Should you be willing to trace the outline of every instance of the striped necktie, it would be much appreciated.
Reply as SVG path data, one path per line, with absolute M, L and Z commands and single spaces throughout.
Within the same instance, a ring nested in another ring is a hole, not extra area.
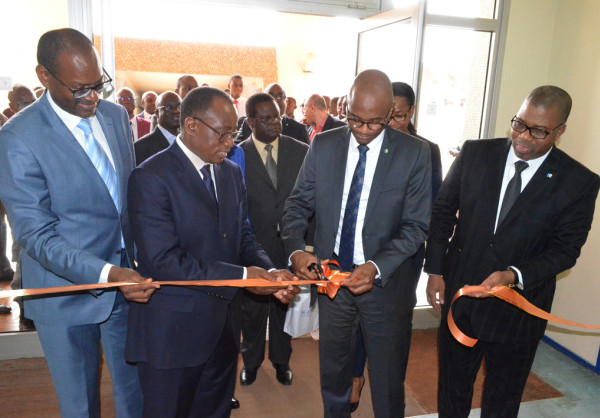
M 85 138 L 84 149 L 93 164 L 104 182 L 118 211 L 121 209 L 120 205 L 118 189 L 118 179 L 114 168 L 105 152 L 94 136 L 92 130 L 89 120 L 85 119 L 82 119 L 77 126 L 77 127 L 83 131 Z

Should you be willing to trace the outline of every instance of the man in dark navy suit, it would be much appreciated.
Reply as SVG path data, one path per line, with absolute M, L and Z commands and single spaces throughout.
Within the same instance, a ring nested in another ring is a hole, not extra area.
M 141 163 L 155 154 L 169 147 L 174 141 L 179 132 L 179 125 L 181 98 L 174 92 L 168 91 L 161 94 L 157 101 L 156 113 L 158 117 L 158 124 L 154 131 L 136 141 L 134 145 L 136 160 L 136 165 L 140 165 Z
M 157 280 L 193 280 L 261 278 L 274 281 L 292 278 L 291 272 L 273 270 L 273 264 L 250 232 L 245 188 L 240 167 L 226 158 L 235 137 L 237 116 L 230 98 L 219 89 L 204 87 L 191 91 L 182 102 L 180 125 L 181 134 L 168 149 L 143 163 L 130 176 L 130 192 L 128 197 L 133 234 L 138 250 L 138 271 Z M 133 304 L 130 311 L 126 360 L 137 363 L 144 397 L 144 417 L 185 416 L 229 416 L 235 379 L 240 330 L 238 289 L 230 287 L 194 287 L 162 286 L 146 304 Z M 276 288 L 248 289 L 256 294 L 273 294 L 286 304 L 299 289 L 289 287 L 282 290 Z
M 514 307 L 485 293 L 476 298 L 460 298 L 453 309 L 453 315 L 459 328 L 479 341 L 472 349 L 461 345 L 450 333 L 446 321 L 451 298 L 464 285 L 483 285 L 490 289 L 497 285 L 511 285 L 529 301 L 543 310 L 550 311 L 556 284 L 556 275 L 574 266 L 590 229 L 600 182 L 599 177 L 559 149 L 554 145 L 564 132 L 571 107 L 571 99 L 567 92 L 555 86 L 541 86 L 531 92 L 511 122 L 510 138 L 466 141 L 441 187 L 432 211 L 429 238 L 427 242 L 425 271 L 430 274 L 427 290 L 428 302 L 442 314 L 439 341 L 439 361 L 440 369 L 438 399 L 440 417 L 465 417 L 469 415 L 475 378 L 484 358 L 486 377 L 484 384 L 481 416 L 516 417 L 525 385 L 539 344 L 547 323 Z

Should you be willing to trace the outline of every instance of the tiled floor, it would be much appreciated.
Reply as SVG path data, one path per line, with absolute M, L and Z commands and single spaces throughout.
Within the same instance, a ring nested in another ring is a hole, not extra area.
M 533 372 L 547 383 L 564 394 L 564 397 L 522 403 L 519 412 L 519 418 L 585 418 L 600 417 L 600 376 L 582 366 L 545 343 L 540 343 L 533 367 Z M 470 418 L 480 418 L 480 409 L 471 410 Z M 437 417 L 437 414 L 419 416 L 419 418 Z

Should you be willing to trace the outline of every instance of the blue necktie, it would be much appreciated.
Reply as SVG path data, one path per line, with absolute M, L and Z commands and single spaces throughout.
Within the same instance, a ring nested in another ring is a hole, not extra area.
M 353 176 L 345 208 L 340 243 L 338 251 L 338 261 L 343 271 L 350 271 L 354 263 L 354 246 L 356 226 L 361 193 L 363 186 L 366 162 L 366 154 L 369 149 L 366 145 L 359 145 L 358 148 L 360 155 Z
M 120 211 L 120 205 L 118 187 L 118 179 L 114 168 L 105 152 L 94 136 L 92 130 L 90 123 L 87 119 L 82 119 L 77 126 L 77 127 L 83 131 L 85 138 L 84 149 L 93 164 L 104 182 L 118 211 Z
M 210 168 L 210 164 L 207 164 L 202 167 L 200 171 L 202 174 L 203 181 L 215 205 L 217 205 L 217 201 L 215 189 L 213 180 L 211 174 Z

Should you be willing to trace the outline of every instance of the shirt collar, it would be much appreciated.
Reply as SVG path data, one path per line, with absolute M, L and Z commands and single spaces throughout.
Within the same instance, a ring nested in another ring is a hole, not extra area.
M 159 125 L 157 125 L 158 128 L 162 133 L 170 144 L 171 144 L 175 141 L 176 137 L 176 136 L 171 133 L 161 126 Z
M 176 136 L 176 141 L 179 146 L 183 152 L 192 163 L 197 171 L 198 171 L 207 164 L 198 156 L 189 149 L 183 142 L 180 135 Z
M 533 172 L 537 171 L 537 170 L 549 155 L 553 148 L 552 146 L 549 151 L 545 154 L 537 158 L 526 161 L 528 164 L 528 168 Z M 507 158 L 506 167 L 514 167 L 514 162 L 521 160 L 521 159 L 517 157 L 514 151 L 512 144 L 511 144 Z
M 264 150 L 267 143 L 265 143 L 259 140 L 255 137 L 253 133 L 252 134 L 252 140 L 255 146 L 259 152 Z M 279 138 L 278 136 L 275 140 L 270 143 L 273 147 L 272 149 L 272 153 L 276 155 L 278 150 L 278 146 Z
M 67 127 L 70 131 L 74 131 L 74 130 L 83 118 L 79 117 L 81 116 L 74 115 L 64 110 L 57 105 L 53 100 L 49 92 L 48 91 L 47 97 L 50 104 L 52 108 Z M 97 117 L 95 115 L 87 119 L 91 120 L 90 121 Z
M 368 144 L 367 145 L 370 151 L 375 151 L 380 149 L 385 135 L 385 127 L 377 137 L 376 137 Z M 358 152 L 356 148 L 360 145 L 353 134 L 352 132 L 351 134 L 351 138 L 350 145 L 354 150 Z M 373 153 L 369 154 L 372 155 Z

